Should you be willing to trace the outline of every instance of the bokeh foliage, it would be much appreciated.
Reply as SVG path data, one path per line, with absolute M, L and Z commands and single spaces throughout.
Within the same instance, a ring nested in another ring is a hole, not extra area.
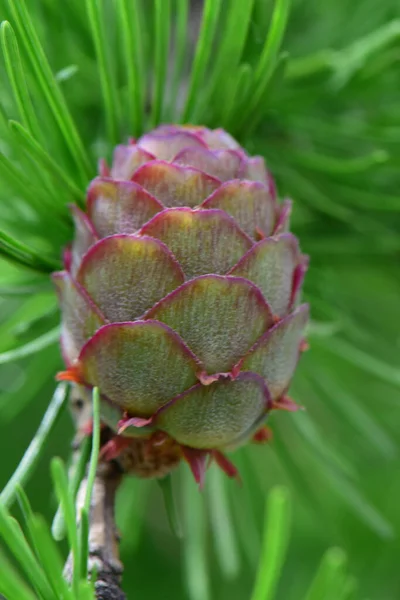
M 245 485 L 241 488 L 211 472 L 204 496 L 199 496 L 183 469 L 175 476 L 186 527 L 184 544 L 171 536 L 161 504 L 161 496 L 155 483 L 126 481 L 119 497 L 118 517 L 124 534 L 122 549 L 126 566 L 125 589 L 133 596 L 153 597 L 168 588 L 170 597 L 184 598 L 189 585 L 192 600 L 221 599 L 250 597 L 260 550 L 265 492 L 278 483 L 288 487 L 293 499 L 292 535 L 276 598 L 296 600 L 303 597 L 322 554 L 331 544 L 343 547 L 360 588 L 355 597 L 350 589 L 325 598 L 393 600 L 400 595 L 396 558 L 400 549 L 398 441 L 400 371 L 395 357 L 399 354 L 400 148 L 400 89 L 398 85 L 400 26 L 400 8 L 397 1 L 351 0 L 283 0 L 215 0 L 190 3 L 186 0 L 72 0 L 61 7 L 53 0 L 0 0 L 2 59 L 0 66 L 0 159 L 1 247 L 0 312 L 1 452 L 0 483 L 5 485 L 39 424 L 54 389 L 53 376 L 61 365 L 57 344 L 59 315 L 47 274 L 60 264 L 61 248 L 70 239 L 72 228 L 67 206 L 71 202 L 84 203 L 84 193 L 101 157 L 110 158 L 113 145 L 160 122 L 179 121 L 226 127 L 252 153 L 262 153 L 277 181 L 280 195 L 294 198 L 293 228 L 312 259 L 304 293 L 311 304 L 310 351 L 304 356 L 291 393 L 308 410 L 294 415 L 280 414 L 270 419 L 275 441 L 267 448 L 253 447 L 236 454 Z M 73 432 L 69 417 L 64 413 L 45 446 L 45 452 L 26 488 L 32 506 L 50 519 L 56 507 L 48 466 L 51 455 L 66 457 Z M 317 588 L 306 600 L 324 600 Z M 342 566 L 342 556 L 334 549 L 334 563 Z

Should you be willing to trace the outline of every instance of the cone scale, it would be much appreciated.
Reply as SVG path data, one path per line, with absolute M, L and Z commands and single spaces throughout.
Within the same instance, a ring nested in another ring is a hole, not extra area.
M 101 395 L 101 417 L 107 433 L 102 449 L 103 460 L 117 459 L 125 470 L 144 477 L 163 476 L 183 459 L 189 464 L 197 481 L 202 484 L 207 466 L 213 459 L 230 477 L 238 474 L 225 453 L 249 441 L 267 440 L 264 423 L 271 409 L 294 409 L 286 394 L 304 344 L 304 329 L 308 319 L 308 307 L 299 303 L 307 261 L 289 230 L 290 202 L 278 203 L 274 183 L 261 157 L 250 157 L 227 132 L 199 127 L 162 126 L 128 145 L 117 146 L 110 169 L 102 160 L 100 174 L 88 187 L 86 213 L 72 206 L 76 237 L 65 252 L 64 271 L 53 274 L 62 314 L 61 346 L 66 368 L 57 378 L 71 381 L 82 397 L 90 397 L 91 388 L 98 387 Z

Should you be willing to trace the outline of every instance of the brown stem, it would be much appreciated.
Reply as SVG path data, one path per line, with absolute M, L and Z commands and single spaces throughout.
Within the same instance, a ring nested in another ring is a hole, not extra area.
M 114 512 L 116 492 L 121 480 L 121 474 L 113 463 L 99 465 L 93 489 L 89 521 L 89 540 L 88 573 L 95 571 L 97 575 L 95 586 L 97 600 L 126 600 L 126 596 L 120 586 L 123 570 L 123 566 L 119 558 L 118 536 L 115 524 Z M 79 515 L 84 502 L 88 478 L 84 477 L 77 495 L 77 514 Z M 72 559 L 70 555 L 65 566 L 65 577 L 70 581 L 72 570 Z

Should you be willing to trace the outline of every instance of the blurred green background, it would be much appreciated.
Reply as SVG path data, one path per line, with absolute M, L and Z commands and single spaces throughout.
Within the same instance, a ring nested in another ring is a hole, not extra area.
M 126 480 L 119 494 L 117 518 L 122 534 L 122 556 L 125 566 L 124 586 L 129 598 L 248 599 L 253 585 L 260 549 L 266 493 L 277 484 L 288 486 L 292 499 L 292 526 L 288 554 L 275 599 L 300 600 L 305 595 L 323 554 L 330 547 L 340 546 L 347 555 L 347 570 L 358 584 L 338 599 L 393 600 L 400 598 L 399 558 L 400 554 L 400 468 L 399 464 L 400 242 L 400 7 L 397 0 L 293 0 L 281 47 L 274 47 L 273 33 L 279 40 L 289 2 L 224 0 L 220 2 L 73 0 L 61 7 L 55 0 L 0 1 L 0 18 L 9 20 L 17 35 L 2 27 L 3 59 L 0 64 L 0 224 L 9 237 L 3 244 L 0 281 L 0 489 L 6 484 L 38 427 L 55 388 L 54 375 L 62 366 L 57 343 L 58 308 L 47 275 L 72 233 L 66 203 L 80 200 L 101 156 L 109 158 L 114 144 L 158 122 L 179 119 L 227 128 L 252 153 L 262 153 L 277 181 L 280 197 L 294 198 L 293 228 L 311 261 L 304 298 L 311 303 L 310 350 L 302 358 L 291 395 L 307 409 L 303 413 L 273 415 L 270 422 L 275 438 L 268 447 L 249 447 L 234 454 L 244 482 L 241 487 L 211 471 L 203 494 L 199 494 L 182 465 L 174 480 L 186 533 L 183 543 L 171 534 L 157 483 Z M 66 410 L 49 439 L 42 457 L 25 489 L 34 509 L 51 521 L 57 506 L 48 468 L 54 454 L 68 459 L 74 427 Z M 38 35 L 65 102 L 41 80 L 27 22 Z M 66 104 L 81 136 L 83 154 L 68 122 L 64 132 Z M 202 62 L 194 50 L 203 9 L 203 55 Z M 30 134 L 26 138 L 8 119 L 19 121 Z M 22 250 L 9 239 L 28 245 Z M 191 102 L 184 104 L 188 86 Z M 138 93 L 130 95 L 135 80 Z

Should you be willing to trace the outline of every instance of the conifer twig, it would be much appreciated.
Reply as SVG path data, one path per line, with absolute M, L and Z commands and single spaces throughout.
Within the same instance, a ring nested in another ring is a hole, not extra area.
M 126 600 L 126 596 L 121 588 L 121 581 L 123 570 L 123 566 L 119 558 L 118 539 L 114 516 L 115 498 L 117 490 L 121 480 L 121 474 L 114 463 L 99 464 L 94 483 L 90 508 L 89 527 L 88 572 L 97 574 L 95 586 L 97 600 Z M 77 515 L 83 507 L 88 481 L 87 475 L 82 481 L 77 497 Z M 67 561 L 64 572 L 66 579 L 71 580 L 73 567 L 71 554 Z

